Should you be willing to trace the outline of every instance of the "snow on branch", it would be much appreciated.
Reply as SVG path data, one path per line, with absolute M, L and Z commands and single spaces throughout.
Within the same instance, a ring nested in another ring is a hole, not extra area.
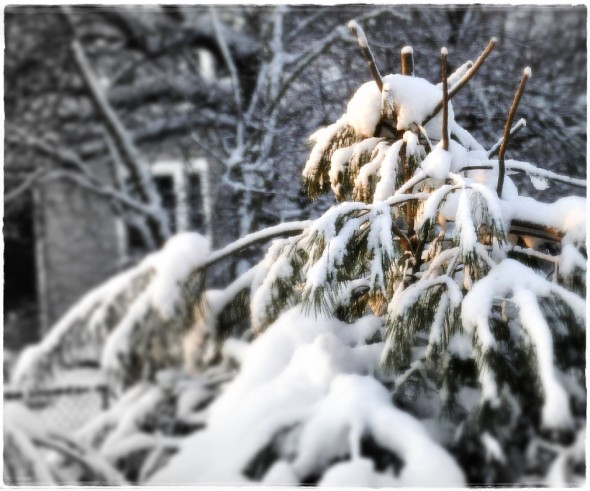
M 146 257 L 140 264 L 116 276 L 87 294 L 57 323 L 40 343 L 25 350 L 19 359 L 14 371 L 14 382 L 25 387 L 34 386 L 55 375 L 57 370 L 75 362 L 80 353 L 92 345 L 97 349 L 104 347 L 102 358 L 104 368 L 117 372 L 122 359 L 131 355 L 134 349 L 142 349 L 137 345 L 133 345 L 132 339 L 138 330 L 144 330 L 143 335 L 149 337 L 152 333 L 144 331 L 156 328 L 145 320 L 156 317 L 159 326 L 171 319 L 178 318 L 182 319 L 183 285 L 189 275 L 204 261 L 208 254 L 208 241 L 197 233 L 183 233 L 175 236 L 168 241 L 163 249 Z M 148 364 L 150 353 L 144 352 L 141 357 Z
M 278 454 L 272 466 L 254 477 L 267 483 L 301 484 L 311 475 L 323 476 L 320 484 L 333 485 L 344 484 L 345 466 L 365 469 L 354 482 L 407 486 L 440 484 L 459 485 L 464 484 L 464 476 L 449 454 L 431 438 L 421 422 L 391 404 L 388 391 L 371 376 L 377 369 L 382 343 L 365 344 L 378 331 L 380 323 L 375 317 L 366 317 L 350 325 L 326 316 L 308 317 L 297 307 L 286 312 L 250 346 L 246 361 L 236 378 L 210 407 L 205 428 L 189 437 L 167 466 L 154 475 L 151 484 L 170 482 L 204 483 L 229 480 L 233 483 L 250 482 L 249 464 L 267 445 L 272 445 Z M 361 453 L 362 439 L 370 438 L 388 454 L 399 457 L 403 463 L 397 474 L 391 468 L 378 470 Z M 281 432 L 298 436 L 291 447 L 275 437 Z M 349 457 L 343 462 L 338 462 L 343 454 Z M 228 448 L 240 450 L 227 453 Z

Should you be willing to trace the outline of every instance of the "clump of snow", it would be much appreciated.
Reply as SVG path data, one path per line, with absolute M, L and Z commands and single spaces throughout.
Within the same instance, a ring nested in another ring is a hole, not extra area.
M 376 187 L 374 195 L 374 202 L 382 201 L 393 195 L 395 188 L 398 165 L 398 155 L 404 141 L 401 140 L 390 146 L 381 164 L 380 173 L 380 179 Z
M 341 177 L 346 171 L 347 169 L 354 150 L 354 145 L 349 147 L 341 148 L 335 151 L 332 156 L 329 174 L 331 186 L 335 194 L 338 194 L 338 187 L 342 185 L 337 181 L 340 181 Z
M 387 83 L 388 90 L 384 97 L 384 104 L 396 110 L 397 118 L 397 124 L 396 129 L 401 130 L 409 129 L 412 124 L 420 125 L 433 110 L 442 99 L 442 88 L 429 82 L 423 78 L 398 74 L 383 76 L 384 88 Z M 442 131 L 442 111 L 425 126 L 428 136 L 435 139 L 441 139 Z M 449 128 L 454 122 L 454 115 L 451 102 L 449 105 Z
M 381 117 L 381 93 L 375 82 L 371 81 L 360 86 L 347 105 L 347 113 L 348 123 L 352 126 L 357 134 L 366 137 L 373 137 L 375 129 Z
M 153 254 L 147 258 L 154 270 L 155 274 L 148 286 L 131 305 L 124 316 L 107 339 L 102 353 L 101 364 L 105 371 L 116 374 L 121 367 L 122 361 L 133 348 L 133 335 L 141 327 L 151 310 L 157 312 L 163 322 L 175 316 L 175 310 L 181 300 L 181 285 L 188 277 L 207 257 L 209 253 L 209 240 L 195 232 L 185 232 L 172 237 L 158 253 Z
M 174 315 L 174 308 L 179 296 L 179 291 L 182 281 L 207 258 L 209 251 L 209 239 L 195 232 L 184 232 L 171 237 L 166 243 L 160 252 L 152 256 L 152 265 L 157 273 L 149 287 L 150 303 L 158 309 L 162 317 L 166 319 Z
M 263 483 L 264 485 L 275 486 L 284 486 L 292 484 L 299 480 L 293 470 L 292 466 L 289 462 L 283 461 L 276 461 L 271 467 L 264 476 Z
M 451 153 L 443 149 L 441 144 L 440 144 L 432 150 L 421 163 L 421 167 L 433 181 L 434 185 L 440 183 L 446 179 L 451 168 L 452 157 L 453 157 Z
M 376 470 L 373 461 L 363 458 L 358 458 L 353 460 L 339 463 L 329 469 L 318 484 L 321 486 L 327 486 L 348 487 L 352 486 L 359 487 L 389 487 L 400 486 L 400 481 L 390 474 L 383 473 Z
M 360 87 L 348 103 L 346 115 L 348 119 L 348 123 L 354 128 L 356 133 L 365 137 L 370 137 L 374 135 L 375 129 L 381 117 L 382 105 L 394 110 L 397 116 L 397 130 L 408 130 L 412 124 L 420 125 L 442 99 L 442 90 L 440 86 L 432 84 L 423 78 L 398 74 L 383 76 L 383 93 L 380 92 L 374 81 L 368 82 Z M 427 134 L 432 138 L 441 139 L 442 114 L 438 113 L 426 126 Z M 449 128 L 454 128 L 454 115 L 451 102 L 449 105 Z
M 457 142 L 452 139 L 450 139 L 448 143 L 449 145 L 448 151 L 451 155 L 452 159 L 451 160 L 450 170 L 453 172 L 457 172 L 465 166 L 465 163 L 469 157 L 470 152 L 461 144 Z
M 587 262 L 585 258 L 574 245 L 567 243 L 562 248 L 559 258 L 559 274 L 564 277 L 569 277 L 578 269 L 585 272 L 587 268 Z
M 312 472 L 323 472 L 326 482 L 336 481 L 343 471 L 330 466 L 329 457 L 338 455 L 351 458 L 351 465 L 355 467 L 360 456 L 360 437 L 368 433 L 384 448 L 399 455 L 404 464 L 398 479 L 403 485 L 432 484 L 459 485 L 464 483 L 463 475 L 449 454 L 431 439 L 419 421 L 391 405 L 388 391 L 371 376 L 378 366 L 383 343 L 365 344 L 381 326 L 381 320 L 371 316 L 351 325 L 319 314 L 317 319 L 305 316 L 298 307 L 285 313 L 253 343 L 241 371 L 225 391 L 210 407 L 206 428 L 189 437 L 167 466 L 153 477 L 152 483 L 217 483 L 234 484 L 248 481 L 243 471 L 256 455 L 280 432 L 297 426 L 299 436 L 288 450 L 294 457 L 290 464 L 281 459 L 279 446 L 279 459 L 266 473 L 265 482 L 280 484 L 299 484 Z M 390 472 L 378 473 L 374 471 L 362 474 L 363 484 L 392 483 L 397 480 Z
M 549 188 L 549 184 L 547 180 L 545 178 L 533 175 L 529 176 L 531 182 L 535 188 L 536 189 L 541 191 L 545 190 Z
M 459 240 L 460 246 L 464 254 L 468 253 L 476 248 L 477 240 L 477 236 L 473 220 L 473 216 L 471 200 L 472 194 L 471 190 L 464 189 L 460 192 L 456 216 L 455 215 L 456 230 Z

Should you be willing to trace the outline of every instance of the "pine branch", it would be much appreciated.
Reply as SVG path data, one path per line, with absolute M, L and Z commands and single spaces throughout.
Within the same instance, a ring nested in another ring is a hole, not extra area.
M 461 80 L 454 85 L 449 92 L 448 97 L 449 100 L 453 98 L 459 91 L 462 87 L 466 85 L 479 69 L 494 48 L 497 42 L 497 38 L 492 38 L 483 52 Z M 430 121 L 439 113 L 443 105 L 443 101 L 441 100 L 429 115 L 425 119 L 421 124 L 421 126 L 425 126 Z
M 505 174 L 505 164 L 504 159 L 510 134 L 510 129 L 527 81 L 531 76 L 531 71 L 530 67 L 526 67 L 523 72 L 519 85 L 513 100 L 505 126 L 503 139 L 499 151 L 498 160 L 499 166 L 497 187 L 496 189 L 498 195 L 501 199 Z
M 298 234 L 307 228 L 313 223 L 311 220 L 303 221 L 287 222 L 252 233 L 214 252 L 200 265 L 199 270 L 204 270 L 216 263 L 232 255 L 261 242 L 265 242 L 278 237 L 287 237 Z

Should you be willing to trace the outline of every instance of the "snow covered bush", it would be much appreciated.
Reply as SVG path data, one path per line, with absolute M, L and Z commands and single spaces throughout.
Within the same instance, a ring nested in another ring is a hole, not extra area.
M 585 181 L 561 176 L 528 163 L 505 159 L 508 139 L 525 124 L 511 125 L 531 69 L 525 68 L 500 141 L 487 152 L 460 124 L 450 100 L 470 79 L 494 48 L 494 39 L 475 62 L 468 61 L 447 78 L 447 51 L 441 50 L 441 84 L 435 84 L 414 75 L 411 47 L 402 49 L 402 74 L 380 76 L 360 26 L 351 22 L 375 79 L 362 85 L 347 104 L 345 113 L 333 124 L 312 134 L 313 149 L 303 171 L 304 186 L 311 198 L 331 190 L 339 202 L 315 221 L 287 223 L 250 235 L 220 251 L 209 253 L 201 237 L 190 235 L 173 238 L 163 250 L 86 297 L 41 344 L 24 355 L 15 371 L 20 381 L 35 380 L 90 341 L 101 347 L 103 368 L 115 376 L 120 388 L 128 388 L 113 408 L 81 431 L 78 437 L 119 469 L 132 453 L 141 455 L 126 479 L 159 483 L 244 483 L 388 486 L 536 483 L 573 484 L 584 478 L 585 401 L 585 352 L 586 199 L 570 196 L 548 204 L 520 195 L 510 176 L 523 172 L 541 190 L 554 181 L 585 187 Z M 263 260 L 223 290 L 204 290 L 206 267 L 248 246 L 276 237 Z M 183 357 L 192 374 L 177 372 Z M 169 418 L 148 422 L 165 408 Z

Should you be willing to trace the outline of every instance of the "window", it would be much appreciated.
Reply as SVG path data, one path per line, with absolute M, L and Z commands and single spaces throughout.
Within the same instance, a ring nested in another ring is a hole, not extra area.
M 202 158 L 188 162 L 172 160 L 155 162 L 151 167 L 154 182 L 161 199 L 162 205 L 168 216 L 171 232 L 196 231 L 207 237 L 211 236 L 210 232 L 211 210 L 208 189 L 208 167 L 206 159 Z M 140 254 L 144 251 L 144 245 L 139 232 L 132 227 L 125 227 L 121 221 L 118 228 L 121 242 L 121 254 L 123 258 Z

